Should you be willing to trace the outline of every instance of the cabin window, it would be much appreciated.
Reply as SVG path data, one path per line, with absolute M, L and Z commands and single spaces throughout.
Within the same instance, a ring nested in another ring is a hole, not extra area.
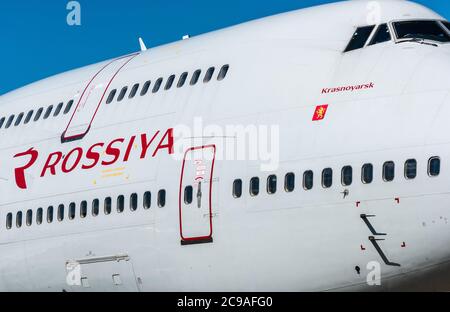
M 364 184 L 368 184 L 372 183 L 373 179 L 373 165 L 371 164 L 364 164 L 362 168 L 362 178 L 361 176 L 362 181 Z
M 26 222 L 27 226 L 31 226 L 32 225 L 33 215 L 33 211 L 30 209 L 29 209 L 26 214 Z
M 250 180 L 250 194 L 251 196 L 255 196 L 259 195 L 260 183 L 260 179 L 257 177 L 255 177 Z
M 163 81 L 163 78 L 159 78 L 155 83 L 155 84 L 152 91 L 153 93 L 157 93 L 159 91 Z
M 206 83 L 210 82 L 213 76 L 215 71 L 215 67 L 210 67 L 207 71 L 204 78 L 203 82 Z
M 52 223 L 53 221 L 53 214 L 54 210 L 53 206 L 49 206 L 47 210 L 47 223 Z
M 130 197 L 130 210 L 132 211 L 136 211 L 138 206 L 138 195 L 135 193 L 133 193 Z
M 233 183 L 233 197 L 236 198 L 241 198 L 242 195 L 243 183 L 241 179 L 236 179 Z
M 106 104 L 108 104 L 112 103 L 114 99 L 117 92 L 116 88 L 115 90 L 114 88 L 110 93 L 107 99 Z
M 92 216 L 94 216 L 95 217 L 99 215 L 99 199 L 94 199 L 92 203 Z
M 225 79 L 229 70 L 229 65 L 224 65 L 221 69 L 218 75 L 218 81 L 221 81 Z
M 64 219 L 64 212 L 65 208 L 63 204 L 61 204 L 58 206 L 57 217 L 58 221 L 62 222 Z
M 24 121 L 24 124 L 28 124 L 30 121 L 34 112 L 32 109 L 31 111 L 29 111 Z M 1 125 L 0 127 L 1 129 Z
M 193 75 L 191 79 L 190 84 L 192 86 L 196 84 L 197 84 L 197 83 L 199 79 L 201 74 L 201 70 L 196 70 Z
M 39 108 L 37 112 L 36 113 L 35 117 L 34 118 L 34 122 L 38 121 L 40 118 L 43 112 L 43 108 Z
M 378 28 L 376 32 L 369 45 L 373 45 L 389 41 L 392 39 L 391 37 L 389 28 L 387 24 L 381 24 Z
M 158 205 L 160 208 L 164 208 L 166 204 L 166 190 L 160 190 L 158 194 Z
M 126 86 L 124 87 L 123 87 L 117 99 L 118 102 L 121 102 L 125 97 L 128 90 L 128 87 Z
M 64 114 L 68 114 L 70 111 L 73 105 L 74 101 L 72 100 L 68 102 L 64 111 Z
M 83 219 L 87 217 L 87 201 L 82 201 L 80 205 L 80 217 Z
M 394 22 L 393 24 L 398 40 L 416 39 L 431 40 L 445 43 L 446 42 L 450 42 L 450 36 L 446 30 L 439 25 L 437 21 L 420 20 L 416 21 L 406 21 Z
M 146 209 L 146 210 L 151 208 L 151 191 L 150 193 L 149 191 L 144 193 L 143 202 L 143 208 Z
M 7 229 L 11 229 L 12 227 L 12 221 L 13 217 L 12 213 L 8 213 L 7 215 L 6 222 L 6 227 Z
M 414 159 L 410 159 L 405 162 L 405 175 L 406 179 L 415 179 L 417 175 L 417 161 Z
M 43 118 L 44 118 L 44 120 L 48 119 L 49 115 L 50 116 L 53 109 L 53 105 L 52 105 L 48 107 L 45 114 Z
M 322 175 L 322 184 L 323 188 L 329 188 L 332 186 L 333 180 L 333 171 L 331 168 L 327 168 L 323 170 Z
M 168 79 L 166 83 L 165 90 L 168 90 L 172 88 L 174 82 L 176 77 L 174 76 L 176 75 L 171 75 Z
M 43 208 L 39 208 L 37 211 L 36 218 L 36 223 L 37 225 L 41 225 L 43 222 Z
M 294 191 L 295 187 L 295 174 L 293 173 L 287 173 L 285 177 L 285 191 L 289 193 Z
M 428 172 L 429 176 L 434 177 L 439 175 L 440 173 L 441 161 L 439 157 L 433 157 L 429 159 L 428 166 Z
M 1 129 L 5 121 L 5 117 L 4 117 L 0 119 L 0 127 Z
M 110 215 L 112 210 L 112 201 L 111 197 L 107 197 L 106 199 L 105 197 L 104 206 L 104 211 L 105 215 Z
M 179 79 L 177 86 L 177 88 L 180 88 L 184 86 L 186 82 L 188 75 L 188 74 L 189 73 L 185 72 L 183 73 L 182 73 Z
M 125 197 L 123 195 L 119 195 L 121 196 L 118 196 L 117 201 L 117 211 L 118 213 L 122 213 L 124 212 L 125 204 Z
M 192 204 L 193 200 L 193 188 L 192 186 L 188 186 L 185 188 L 184 197 L 184 202 L 187 206 L 188 205 Z
M 15 115 L 11 115 L 13 116 L 10 116 L 5 126 L 6 129 L 8 129 L 12 124 L 15 117 Z
M 342 173 L 341 182 L 343 186 L 349 186 L 352 184 L 353 174 L 353 170 L 351 166 L 346 166 L 342 169 Z
M 55 110 L 54 115 L 52 116 L 57 117 L 59 115 L 63 107 L 63 103 L 59 103 Z
M 345 49 L 344 52 L 348 52 L 359 49 L 364 47 L 367 41 L 375 27 L 376 26 L 372 25 L 370 26 L 366 26 L 357 28 L 351 39 L 349 43 Z
M 14 125 L 17 127 L 21 122 L 23 118 L 24 114 L 25 113 L 20 113 L 18 116 Z
M 140 85 L 138 83 L 134 85 L 131 90 L 129 95 L 129 99 L 131 99 L 135 97 L 139 88 Z
M 395 176 L 395 166 L 394 162 L 390 161 L 388 162 L 386 162 L 383 166 L 383 178 L 385 182 L 390 182 L 394 180 Z
M 147 94 L 151 84 L 151 81 L 147 81 L 143 86 L 142 90 L 141 91 L 140 96 L 145 96 Z
M 270 194 L 275 194 L 277 191 L 277 176 L 275 175 L 270 175 L 267 180 L 267 193 Z
M 69 208 L 69 220 L 74 220 L 76 215 L 76 204 L 74 203 L 70 203 Z
M 16 226 L 17 228 L 21 228 L 22 226 L 22 222 L 23 214 L 20 210 L 18 213 L 17 211 L 16 218 Z
M 306 171 L 303 176 L 303 188 L 306 190 L 310 190 L 313 188 L 313 184 L 314 176 L 313 171 L 309 170 L 310 171 Z

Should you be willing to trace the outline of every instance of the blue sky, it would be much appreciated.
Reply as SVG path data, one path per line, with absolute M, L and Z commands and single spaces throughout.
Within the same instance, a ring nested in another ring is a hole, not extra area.
M 24 1 L 0 0 L 0 18 L 1 44 L 0 55 L 1 65 L 0 94 L 54 74 L 138 50 L 138 37 L 142 35 L 148 46 L 154 46 L 178 40 L 185 34 L 196 35 L 261 17 L 323 3 L 334 2 L 333 0 L 160 0 L 79 0 L 81 7 L 81 26 L 68 26 L 66 20 L 68 12 L 65 7 L 70 0 L 28 0 Z M 430 7 L 450 19 L 450 0 L 415 0 Z

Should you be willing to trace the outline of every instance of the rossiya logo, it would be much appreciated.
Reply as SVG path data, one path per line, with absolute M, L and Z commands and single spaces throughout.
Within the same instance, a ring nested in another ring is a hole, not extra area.
M 145 133 L 140 135 L 135 135 L 128 138 L 118 138 L 111 141 L 109 143 L 101 142 L 94 144 L 86 150 L 81 147 L 77 147 L 71 150 L 65 156 L 62 151 L 58 151 L 48 154 L 44 164 L 40 171 L 40 178 L 50 175 L 68 174 L 79 168 L 83 170 L 89 170 L 99 166 L 109 166 L 114 164 L 118 161 L 128 162 L 132 155 L 133 147 L 140 140 L 139 158 L 142 159 L 149 157 L 155 158 L 160 152 L 167 151 L 170 155 L 174 153 L 174 146 L 173 127 L 164 133 L 157 131 L 151 135 Z M 32 147 L 26 151 L 19 153 L 14 156 L 15 159 L 23 159 L 27 162 L 23 165 L 14 169 L 16 185 L 21 189 L 27 189 L 26 172 L 33 168 L 40 158 L 40 152 Z

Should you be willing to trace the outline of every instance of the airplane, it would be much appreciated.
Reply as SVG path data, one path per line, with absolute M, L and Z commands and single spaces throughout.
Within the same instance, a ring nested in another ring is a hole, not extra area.
M 288 12 L 148 49 L 141 40 L 141 51 L 51 77 L 0 96 L 0 291 L 97 292 L 212 291 L 333 291 L 448 290 L 450 251 L 450 168 L 449 115 L 450 23 L 433 11 L 414 2 L 385 0 L 381 1 L 344 1 Z

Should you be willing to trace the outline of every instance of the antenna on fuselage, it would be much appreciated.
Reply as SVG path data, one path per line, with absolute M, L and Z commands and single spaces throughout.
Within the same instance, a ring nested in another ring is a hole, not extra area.
M 139 39 L 140 48 L 142 52 L 147 51 L 147 48 L 142 38 L 140 36 Z

